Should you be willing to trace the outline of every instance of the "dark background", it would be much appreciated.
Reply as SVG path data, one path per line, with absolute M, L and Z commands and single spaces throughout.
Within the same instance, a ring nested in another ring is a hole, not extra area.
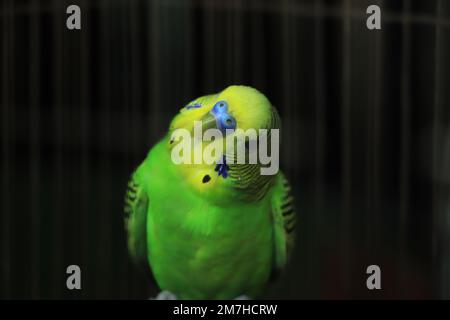
M 450 298 L 450 157 L 449 94 L 450 2 L 441 0 L 329 1 L 231 1 L 195 0 L 139 1 L 117 0 L 93 1 L 0 1 L 1 78 L 0 239 L 0 298 L 147 298 L 156 292 L 148 283 L 148 272 L 134 268 L 127 255 L 122 213 L 124 189 L 130 173 L 167 129 L 170 119 L 187 102 L 200 95 L 217 92 L 232 84 L 248 84 L 264 92 L 278 109 L 283 119 L 281 166 L 293 184 L 299 218 L 298 243 L 292 262 L 279 282 L 269 288 L 266 298 Z M 382 291 L 369 291 L 366 287 L 366 268 L 373 263 L 382 267 Z M 77 263 L 82 270 L 82 291 L 66 290 L 66 266 Z M 382 9 L 382 31 L 369 31 L 366 27 L 367 5 L 378 4 Z M 82 29 L 71 31 L 66 28 L 66 7 L 72 3 L 81 6 Z

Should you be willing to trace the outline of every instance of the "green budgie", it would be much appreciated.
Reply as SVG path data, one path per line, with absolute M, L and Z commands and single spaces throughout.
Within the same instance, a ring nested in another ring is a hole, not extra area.
M 262 93 L 250 87 L 242 86 L 231 86 L 219 93 L 201 97 L 187 104 L 172 120 L 168 134 L 150 150 L 146 158 L 133 174 L 129 183 L 125 199 L 125 225 L 128 235 L 128 245 L 130 253 L 134 260 L 148 264 L 160 289 L 178 299 L 231 299 L 241 297 L 259 297 L 271 278 L 285 266 L 294 241 L 295 215 L 289 184 L 281 172 L 271 175 L 262 175 L 260 169 L 265 166 L 259 160 L 255 163 L 232 163 L 225 160 L 210 164 L 175 164 L 171 156 L 176 144 L 173 134 L 177 129 L 186 129 L 194 136 L 194 123 L 200 120 L 203 129 L 211 128 L 226 132 L 230 129 L 280 129 L 280 119 L 276 110 Z M 247 152 L 250 137 L 245 144 Z

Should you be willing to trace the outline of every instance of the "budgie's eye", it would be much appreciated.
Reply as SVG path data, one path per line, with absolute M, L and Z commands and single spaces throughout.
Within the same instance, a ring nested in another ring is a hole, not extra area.
M 202 105 L 199 103 L 195 103 L 197 104 L 190 105 L 186 107 L 187 110 L 200 108 Z

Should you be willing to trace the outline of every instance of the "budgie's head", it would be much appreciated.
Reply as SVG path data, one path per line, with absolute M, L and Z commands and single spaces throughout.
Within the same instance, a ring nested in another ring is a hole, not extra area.
M 238 138 L 242 138 L 245 143 L 242 147 L 248 160 L 250 151 L 249 146 L 259 146 L 261 129 L 266 129 L 270 133 L 272 129 L 279 129 L 280 123 L 277 111 L 262 93 L 252 87 L 232 85 L 219 93 L 200 97 L 187 104 L 173 119 L 170 128 L 168 143 L 168 148 L 172 151 L 178 145 L 173 133 L 178 129 L 185 129 L 190 135 L 194 141 L 200 128 L 203 133 L 210 128 L 223 134 L 221 139 L 211 139 L 217 142 L 224 143 L 232 137 L 236 139 L 233 147 L 234 152 L 232 156 L 236 160 Z M 184 164 L 179 166 L 180 172 L 193 187 L 203 193 L 215 196 L 232 196 L 237 191 L 237 195 L 242 198 L 258 198 L 262 196 L 272 181 L 273 175 L 261 175 L 260 168 L 262 164 L 257 158 L 256 163 L 234 163 L 230 160 L 229 149 L 224 148 L 224 152 L 216 155 L 217 160 L 222 159 L 223 164 L 211 163 L 194 163 L 194 151 L 191 155 L 192 164 Z M 201 143 L 194 148 L 204 148 L 212 141 L 202 136 Z M 249 135 L 250 129 L 257 135 Z M 270 151 L 270 141 L 268 141 L 269 147 Z

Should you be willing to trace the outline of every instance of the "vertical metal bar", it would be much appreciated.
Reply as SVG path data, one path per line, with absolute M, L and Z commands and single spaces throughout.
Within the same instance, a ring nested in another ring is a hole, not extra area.
M 223 15 L 225 23 L 218 24 L 218 29 L 216 34 L 222 34 L 222 31 L 225 36 L 225 54 L 224 59 L 225 63 L 228 67 L 223 70 L 222 66 L 220 66 L 222 69 L 219 69 L 219 73 L 224 71 L 224 72 L 226 76 L 225 81 L 229 83 L 233 83 L 234 67 L 234 60 L 233 62 L 234 54 L 234 45 L 233 41 L 234 33 L 234 28 L 233 19 L 234 7 L 231 5 L 227 5 L 223 6 L 219 4 L 217 10 L 219 17 Z M 221 57 L 216 55 L 213 57 L 216 62 Z M 217 41 L 217 37 L 214 37 L 214 45 Z M 214 79 L 215 81 L 218 79 Z
M 169 98 L 177 89 L 176 85 L 172 86 L 168 84 L 172 82 L 168 73 L 162 70 L 172 70 L 175 64 L 171 64 L 169 51 L 172 46 L 171 42 L 176 38 L 175 42 L 179 42 L 179 34 L 174 32 L 174 38 L 168 37 L 171 32 L 169 26 L 171 24 L 169 8 L 166 2 L 160 0 L 160 37 L 159 35 L 161 51 L 160 52 L 160 63 L 162 67 L 160 75 L 161 88 L 160 97 L 161 101 L 168 101 Z M 166 131 L 166 124 L 160 119 L 164 119 L 166 114 L 161 108 L 158 111 L 159 116 L 158 127 L 158 139 L 160 138 L 159 133 Z M 178 12 L 172 12 L 173 16 L 179 17 Z
M 184 22 L 183 27 L 184 31 L 183 46 L 184 50 L 183 61 L 183 96 L 188 99 L 193 95 L 193 85 L 192 76 L 196 74 L 193 71 L 195 66 L 194 64 L 195 54 L 193 51 L 192 45 L 196 39 L 195 36 L 195 32 L 193 27 L 194 21 L 192 12 L 193 10 L 191 2 L 188 2 L 183 8 L 183 20 Z
M 291 70 L 291 40 L 290 34 L 292 22 L 292 18 L 290 14 L 291 6 L 291 0 L 283 0 L 281 5 L 282 7 L 281 17 L 282 22 L 281 31 L 281 36 L 282 54 L 281 58 L 282 74 L 282 100 L 284 105 L 283 108 L 287 120 L 291 115 L 291 87 L 290 82 L 292 77 Z M 284 155 L 284 159 L 289 159 L 291 156 L 291 148 L 284 148 L 283 151 Z M 288 168 L 289 173 L 292 173 L 292 168 Z M 289 136 L 293 136 L 288 132 Z
M 400 169 L 400 215 L 398 239 L 400 256 L 400 261 L 401 271 L 405 267 L 407 258 L 408 217 L 410 196 L 410 155 L 411 143 L 410 139 L 411 131 L 411 90 L 410 86 L 411 66 L 411 31 L 410 20 L 406 19 L 402 27 L 402 54 L 401 97 L 401 135 L 400 146 L 401 150 Z M 406 17 L 410 18 L 410 0 L 405 0 L 405 13 Z M 400 277 L 401 292 L 403 292 L 404 279 Z
M 30 44 L 30 74 L 29 78 L 30 96 L 30 168 L 30 193 L 31 237 L 30 241 L 31 257 L 30 269 L 31 281 L 31 298 L 39 298 L 40 294 L 39 290 L 40 286 L 39 270 L 40 260 L 40 201 L 40 121 L 40 112 L 39 108 L 40 104 L 40 45 L 39 2 L 35 0 L 31 3 Z
M 324 156 L 325 138 L 325 99 L 324 94 L 325 90 L 324 85 L 324 33 L 323 10 L 323 0 L 319 0 L 315 2 L 315 13 L 316 17 L 315 22 L 315 46 L 314 50 L 315 56 L 315 62 L 314 69 L 315 79 L 316 121 L 316 125 L 315 162 L 315 198 L 316 214 L 321 214 L 324 195 L 324 164 L 325 160 Z
M 300 30 L 299 25 L 301 20 L 296 17 L 295 13 L 296 3 L 292 0 L 289 4 L 289 9 L 288 14 L 290 18 L 290 22 L 288 28 L 288 42 L 290 46 L 289 50 L 290 54 L 290 59 L 289 63 L 290 67 L 290 81 L 289 79 L 290 87 L 290 102 L 287 106 L 287 117 L 291 119 L 302 119 L 302 111 L 306 109 L 302 103 L 299 108 L 295 103 L 303 99 L 299 89 L 301 85 L 304 86 L 304 79 L 300 72 L 296 72 L 299 68 L 299 63 L 302 59 L 296 57 L 301 57 L 302 53 L 299 49 L 299 43 L 304 43 L 304 33 Z M 296 181 L 300 173 L 300 166 L 295 164 L 299 162 L 301 158 L 301 152 L 300 148 L 293 148 L 290 155 L 292 170 L 292 176 Z M 290 126 L 291 132 L 289 132 L 289 136 L 292 140 L 294 144 L 298 146 L 300 142 L 299 135 L 293 132 L 295 125 Z M 313 216 L 315 226 L 317 221 L 317 216 Z M 313 16 L 314 12 L 313 10 L 310 15 Z
M 442 28 L 440 22 L 442 15 L 442 0 L 437 0 L 436 17 L 438 21 L 435 25 L 435 41 L 434 90 L 433 123 L 432 144 L 432 231 L 432 270 L 439 274 L 439 267 L 440 259 L 439 255 L 441 234 L 443 230 L 441 226 L 443 220 L 441 216 L 440 189 L 438 177 L 441 177 L 441 168 L 442 154 L 440 151 L 441 147 L 440 142 L 442 141 L 439 134 L 443 114 L 442 110 L 443 104 L 441 92 L 442 66 Z M 439 276 L 434 279 L 436 292 L 440 292 L 443 286 L 440 282 Z
M 314 7 L 315 20 L 314 31 L 315 29 L 314 39 L 314 71 L 315 81 L 314 85 L 315 89 L 315 138 L 315 157 L 314 188 L 315 192 L 314 205 L 314 219 L 319 222 L 313 225 L 316 229 L 311 233 L 314 235 L 313 242 L 317 243 L 320 232 L 317 231 L 317 226 L 321 226 L 323 219 L 327 218 L 322 216 L 325 214 L 324 206 L 326 195 L 325 190 L 325 175 L 324 171 L 325 165 L 326 126 L 325 91 L 325 81 L 324 77 L 325 73 L 324 60 L 325 60 L 324 21 L 324 5 L 323 0 L 317 0 Z
M 376 30 L 371 44 L 374 48 L 370 51 L 374 62 L 372 65 L 371 75 L 373 75 L 373 84 L 371 87 L 371 110 L 367 113 L 368 117 L 368 126 L 369 130 L 367 147 L 371 149 L 369 150 L 368 169 L 368 187 L 369 193 L 368 197 L 367 220 L 367 229 L 366 242 L 368 251 L 373 253 L 373 226 L 377 225 L 377 218 L 380 211 L 380 154 L 381 150 L 380 121 L 382 118 L 381 112 L 382 82 L 382 75 L 383 63 L 382 59 L 383 45 L 383 30 Z M 382 7 L 382 0 L 378 5 Z
M 11 170 L 10 141 L 11 143 L 10 129 L 11 114 L 10 101 L 11 92 L 10 79 L 10 51 L 11 24 L 10 17 L 10 2 L 4 1 L 2 5 L 2 10 L 4 14 L 2 17 L 2 48 L 3 46 L 2 55 L 2 108 L 2 137 L 1 135 L 2 143 L 2 197 L 1 232 L 2 259 L 1 263 L 2 285 L 2 294 L 3 298 L 11 298 L 11 238 L 11 234 L 10 230 L 11 226 L 11 191 L 10 176 Z
M 382 125 L 381 120 L 383 119 L 381 98 L 383 95 L 382 91 L 383 63 L 383 31 L 379 30 L 376 34 L 375 43 L 375 61 L 374 65 L 375 67 L 374 74 L 375 78 L 374 91 L 374 98 L 373 102 L 374 106 L 373 117 L 373 134 L 374 138 L 373 145 L 373 192 L 373 208 L 374 216 L 370 218 L 369 229 L 369 244 L 372 251 L 373 232 L 372 226 L 378 227 L 378 218 L 380 211 L 380 195 L 381 191 L 380 188 L 382 184 L 382 175 L 380 171 L 380 160 L 382 156 L 382 149 L 381 131 Z M 381 0 L 380 7 L 383 4 Z
M 53 107 L 54 143 L 55 147 L 54 160 L 54 175 L 55 179 L 54 190 L 54 206 L 51 217 L 53 233 L 52 264 L 53 269 L 52 280 L 53 289 L 51 294 L 55 297 L 60 298 L 62 294 L 63 283 L 61 283 L 64 272 L 63 265 L 64 241 L 63 234 L 64 220 L 63 201 L 64 191 L 63 174 L 64 170 L 63 163 L 63 154 L 62 150 L 64 130 L 64 107 L 63 90 L 64 92 L 63 73 L 63 57 L 64 49 L 63 34 L 65 26 L 64 19 L 64 9 L 59 0 L 53 0 L 53 16 L 54 22 L 53 29 L 55 33 L 54 50 L 54 63 L 53 68 L 54 88 Z
M 372 62 L 368 65 L 367 90 L 368 88 L 367 96 L 369 98 L 366 111 L 366 144 L 365 146 L 367 155 L 366 156 L 366 197 L 365 220 L 365 244 L 367 252 L 370 248 L 370 244 L 371 220 L 373 216 L 373 175 L 372 173 L 374 157 L 373 150 L 374 149 L 372 145 L 374 141 L 374 118 L 373 120 L 375 105 L 374 103 L 375 95 L 374 89 L 375 85 L 374 62 L 376 54 L 375 51 L 376 47 L 374 31 L 368 36 L 370 37 L 369 50 L 369 61 Z
M 266 91 L 266 84 L 264 80 L 264 71 L 266 67 L 267 69 L 265 62 L 266 56 L 263 44 L 265 39 L 263 31 L 263 18 L 261 12 L 256 9 L 258 0 L 251 0 L 251 9 L 252 13 L 251 22 L 251 38 L 253 42 L 252 51 L 251 67 L 252 73 L 252 83 L 254 83 L 256 87 L 264 92 Z
M 233 17 L 232 23 L 233 27 L 233 42 L 232 46 L 233 50 L 233 72 L 232 77 L 233 83 L 242 83 L 243 79 L 242 62 L 242 48 L 243 44 L 242 40 L 242 36 L 243 28 L 242 30 L 243 5 L 242 0 L 236 0 L 234 4 Z
M 350 257 L 350 244 L 351 246 L 350 228 L 352 213 L 352 161 L 351 130 L 351 108 L 350 93 L 351 59 L 351 0 L 345 0 L 343 8 L 342 45 L 342 85 L 341 89 L 342 95 L 342 112 L 341 116 L 342 134 L 341 138 L 342 152 L 341 164 L 342 166 L 342 211 L 341 234 L 343 255 L 343 259 L 345 267 L 344 276 L 345 291 L 348 292 L 351 273 L 349 261 Z
M 85 32 L 81 32 L 81 44 L 80 48 L 81 62 L 80 89 L 81 101 L 80 116 L 81 132 L 80 136 L 81 154 L 81 161 L 80 165 L 81 169 L 79 189 L 80 199 L 80 237 L 79 242 L 80 244 L 81 270 L 90 270 L 89 257 L 89 252 L 91 245 L 91 240 L 88 227 L 92 220 L 91 219 L 92 210 L 90 210 L 90 203 L 91 183 L 90 154 L 89 150 L 90 142 L 90 97 L 91 93 L 90 54 L 90 47 L 89 42 L 91 30 Z M 90 272 L 83 272 L 83 278 L 85 283 L 91 283 L 90 278 Z M 81 4 L 82 8 L 88 8 L 88 0 L 83 0 Z
M 13 214 L 15 209 L 14 197 L 16 193 L 16 188 L 14 176 L 16 171 L 15 158 L 16 151 L 15 142 L 17 138 L 15 132 L 16 121 L 15 110 L 15 102 L 16 98 L 15 93 L 16 79 L 14 66 L 16 65 L 15 50 L 15 43 L 16 39 L 15 30 L 15 10 L 14 1 L 10 1 L 7 10 L 7 17 L 9 26 L 7 40 L 7 53 L 8 65 L 7 69 L 8 74 L 7 79 L 9 83 L 8 89 L 8 99 L 9 119 L 8 117 L 9 137 L 8 160 L 9 164 L 8 181 L 8 200 L 9 206 L 8 219 L 9 223 L 7 232 L 9 236 L 7 240 L 8 245 L 8 255 L 10 260 L 9 271 L 10 277 L 8 280 L 10 293 L 13 298 L 17 291 L 17 288 L 14 284 L 21 275 L 14 271 L 15 260 L 20 254 L 16 252 L 15 255 L 13 250 L 17 232 L 14 228 L 16 224 L 14 220 L 17 220 L 17 216 Z
M 205 75 L 202 89 L 206 92 L 210 92 L 214 90 L 215 78 L 216 68 L 215 70 L 214 55 L 214 41 L 215 37 L 216 27 L 214 23 L 215 15 L 215 10 L 214 5 L 203 7 L 204 31 L 204 38 L 202 42 L 203 48 L 201 49 L 205 51 L 204 68 L 204 73 Z
M 443 170 L 442 174 L 445 178 L 446 184 L 441 195 L 442 203 L 440 220 L 442 224 L 441 237 L 440 241 L 441 245 L 440 253 L 441 255 L 439 277 L 440 275 L 439 282 L 441 285 L 438 298 L 447 300 L 450 299 L 450 272 L 449 274 L 450 266 L 450 225 L 448 222 L 450 219 L 450 204 L 449 200 L 450 188 L 450 130 L 448 127 L 449 123 L 448 118 L 449 114 L 447 112 L 447 131 L 444 148 L 443 164 L 442 168 Z M 444 57 L 448 47 L 445 47 L 445 51 L 441 52 Z
M 132 137 L 131 146 L 132 146 L 131 150 L 133 155 L 138 154 L 139 146 L 141 145 L 140 122 L 138 122 L 141 103 L 141 88 L 140 84 L 141 74 L 141 70 L 140 65 L 141 57 L 139 45 L 139 17 L 137 5 L 130 5 L 130 15 L 129 20 L 130 24 L 131 54 L 131 116 L 131 139 Z
M 161 0 L 155 0 L 151 2 L 150 21 L 149 20 L 151 33 L 149 41 L 151 53 L 150 59 L 151 59 L 149 66 L 150 68 L 149 73 L 151 76 L 151 87 L 148 91 L 150 94 L 149 100 L 152 107 L 151 109 L 149 122 L 154 129 L 152 132 L 152 141 L 155 141 L 158 137 L 158 133 L 161 128 L 161 124 L 159 119 L 160 115 L 161 97 L 161 92 L 162 88 L 161 83 L 162 80 L 161 75 L 161 38 L 160 40 L 161 32 L 161 24 L 160 20 L 161 10 Z
M 111 70 L 113 65 L 112 60 L 111 40 L 113 36 L 111 32 L 112 23 L 111 25 L 112 4 L 110 0 L 104 0 L 101 4 L 100 30 L 101 38 L 100 49 L 102 60 L 100 72 L 102 81 L 100 98 L 102 123 L 101 124 L 101 132 L 103 145 L 100 160 L 102 164 L 98 179 L 101 190 L 99 202 L 102 205 L 95 207 L 99 214 L 99 223 L 102 227 L 99 229 L 98 234 L 99 241 L 96 245 L 97 258 L 95 259 L 97 266 L 107 266 L 111 261 L 111 252 L 112 248 L 111 239 L 111 225 L 108 225 L 108 220 L 111 213 L 111 165 L 112 140 L 111 121 L 111 115 L 112 103 L 117 98 L 116 93 L 112 89 Z M 95 289 L 95 295 L 98 296 L 105 291 L 109 291 L 110 285 L 100 280 Z M 123 34 L 115 34 L 116 41 L 120 41 L 116 37 L 123 37 Z M 108 279 L 109 274 L 104 277 Z M 99 257 L 104 258 L 99 261 Z M 120 24 L 120 21 L 115 22 Z

